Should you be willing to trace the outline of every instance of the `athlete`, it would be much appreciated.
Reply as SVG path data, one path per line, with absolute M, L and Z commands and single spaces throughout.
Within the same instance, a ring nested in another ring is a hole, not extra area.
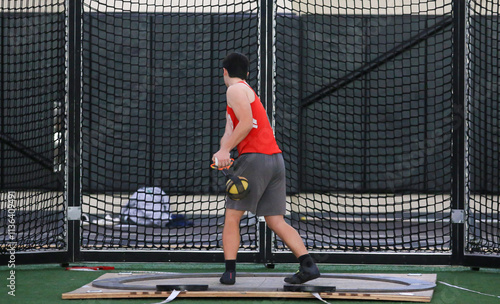
M 226 270 L 220 279 L 221 284 L 235 284 L 236 272 L 236 260 L 240 242 L 240 219 L 245 212 L 249 211 L 259 216 L 264 216 L 268 227 L 276 233 L 298 259 L 300 263 L 299 270 L 291 276 L 285 278 L 285 282 L 292 284 L 300 284 L 319 277 L 321 273 L 306 248 L 298 232 L 283 219 L 286 211 L 286 191 L 285 168 L 282 153 L 276 142 L 272 129 L 265 110 L 258 96 L 246 82 L 249 72 L 249 61 L 245 55 L 238 53 L 231 53 L 223 61 L 223 78 L 227 87 L 226 96 L 226 122 L 225 131 L 220 141 L 220 149 L 212 156 L 212 161 L 222 167 L 230 165 L 231 158 L 230 153 L 236 147 L 239 154 L 233 165 L 234 174 L 248 179 L 251 188 L 247 197 L 237 201 L 226 198 L 226 206 L 224 226 L 222 238 Z

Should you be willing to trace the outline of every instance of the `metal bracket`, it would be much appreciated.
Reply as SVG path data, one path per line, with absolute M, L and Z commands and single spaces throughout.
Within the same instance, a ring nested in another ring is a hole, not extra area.
M 461 224 L 465 223 L 465 211 L 461 209 L 452 209 L 451 212 L 451 223 Z
M 82 213 L 81 208 L 81 206 L 71 206 L 67 208 L 67 220 L 71 221 L 74 220 L 81 220 Z

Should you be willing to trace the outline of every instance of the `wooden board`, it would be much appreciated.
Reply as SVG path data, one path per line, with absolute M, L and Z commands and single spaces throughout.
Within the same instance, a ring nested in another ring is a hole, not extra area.
M 314 294 L 307 292 L 295 292 L 283 291 L 283 277 L 289 274 L 273 273 L 238 273 L 236 285 L 224 285 L 219 283 L 220 273 L 199 273 L 193 274 L 165 273 L 107 273 L 76 290 L 62 294 L 62 299 L 94 299 L 117 298 L 167 298 L 172 292 L 156 291 L 156 285 L 177 284 L 208 284 L 210 288 L 206 291 L 182 291 L 177 297 L 194 298 L 209 298 L 216 297 L 239 298 L 315 298 Z M 318 294 L 324 299 L 378 300 L 391 301 L 422 302 L 431 302 L 437 275 L 433 274 L 323 274 L 320 278 L 310 281 L 306 285 L 331 286 L 336 286 L 336 292 L 323 292 Z M 105 288 L 92 286 L 93 283 L 97 285 L 104 283 L 121 288 Z M 120 289 L 122 288 L 135 288 L 133 289 Z

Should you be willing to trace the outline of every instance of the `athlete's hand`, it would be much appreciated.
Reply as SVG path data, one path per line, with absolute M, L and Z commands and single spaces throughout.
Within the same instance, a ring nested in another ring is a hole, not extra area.
M 229 151 L 220 150 L 214 154 L 212 158 L 212 162 L 218 167 L 225 167 L 230 165 L 231 163 L 231 159 Z

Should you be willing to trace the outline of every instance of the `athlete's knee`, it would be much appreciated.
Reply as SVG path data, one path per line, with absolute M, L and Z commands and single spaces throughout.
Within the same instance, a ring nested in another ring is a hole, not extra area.
M 265 218 L 267 225 L 270 229 L 274 231 L 274 230 L 279 229 L 283 225 L 287 225 L 287 223 L 285 221 L 283 216 L 279 215 L 277 216 L 265 216 Z
M 226 216 L 225 219 L 225 225 L 237 225 L 239 226 L 241 218 L 237 217 L 230 217 Z
M 243 212 L 238 211 L 234 210 L 228 210 L 230 209 L 226 210 L 225 219 L 225 223 L 228 224 L 235 224 L 239 225 Z

